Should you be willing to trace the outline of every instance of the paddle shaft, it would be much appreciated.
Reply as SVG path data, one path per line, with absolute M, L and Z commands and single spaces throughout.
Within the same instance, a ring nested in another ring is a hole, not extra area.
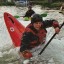
M 50 43 L 54 37 L 55 37 L 57 33 L 54 33 L 54 34 L 48 42 L 44 47 L 39 54 L 40 56 L 46 48 Z M 61 29 L 64 24 L 64 21 L 59 28 Z
M 44 13 L 40 15 L 43 17 L 46 17 L 48 15 Z M 18 16 L 21 17 L 25 17 L 23 16 Z

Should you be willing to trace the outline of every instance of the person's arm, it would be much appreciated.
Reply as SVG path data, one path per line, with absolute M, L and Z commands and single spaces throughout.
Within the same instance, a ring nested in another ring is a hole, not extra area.
M 26 12 L 24 17 L 27 17 L 28 13 L 28 11 Z
M 52 27 L 53 25 L 54 28 L 59 27 L 59 25 L 58 21 L 54 20 L 46 20 L 42 22 L 44 23 L 43 24 L 45 28 Z
M 30 44 L 30 41 L 31 33 L 27 32 L 26 31 L 23 35 L 22 39 L 21 40 L 21 44 L 20 51 L 20 55 L 26 59 L 31 58 L 32 57 L 32 53 L 27 49 Z
M 34 14 L 36 12 L 32 10 L 32 14 Z
M 43 24 L 45 28 L 52 27 L 53 26 L 55 30 L 56 33 L 59 33 L 60 29 L 59 30 L 59 25 L 58 21 L 54 20 L 45 20 L 47 21 L 43 21 Z

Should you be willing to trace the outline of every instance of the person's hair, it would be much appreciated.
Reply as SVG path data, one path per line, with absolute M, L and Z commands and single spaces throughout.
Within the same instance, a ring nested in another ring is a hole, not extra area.
M 38 14 L 33 14 L 31 18 L 31 23 L 40 22 L 44 21 L 43 20 L 42 17 Z

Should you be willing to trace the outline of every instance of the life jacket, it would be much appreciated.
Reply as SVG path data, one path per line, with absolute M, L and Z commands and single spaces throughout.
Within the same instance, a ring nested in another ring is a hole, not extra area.
M 32 41 L 30 42 L 30 46 L 28 47 L 33 47 L 37 46 L 42 43 L 45 43 L 46 35 L 47 32 L 45 28 L 41 27 L 41 28 L 38 32 L 32 25 L 33 24 L 28 25 L 27 29 L 26 27 L 25 34 L 27 32 L 28 34 L 28 32 L 33 34 L 31 35 Z

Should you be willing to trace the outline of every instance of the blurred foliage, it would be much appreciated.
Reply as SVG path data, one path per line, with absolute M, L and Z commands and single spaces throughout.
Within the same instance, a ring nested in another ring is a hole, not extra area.
M 10 6 L 8 5 L 13 6 L 16 4 L 13 2 L 2 2 L 1 4 L 0 2 L 0 6 Z
M 53 8 L 57 8 L 61 7 L 61 6 L 64 2 L 64 0 L 28 0 L 30 4 L 35 5 L 40 5 L 45 8 L 46 7 Z M 0 0 L 0 5 L 4 5 L 9 6 L 7 5 L 14 6 L 15 5 L 14 1 L 16 0 L 11 0 L 11 2 L 8 2 L 8 0 Z
M 7 5 L 14 6 L 15 5 L 14 0 L 11 0 L 11 2 L 8 2 L 8 0 L 0 0 L 0 6 L 9 6 Z
M 61 7 L 62 3 L 63 2 L 57 2 L 51 3 L 45 2 L 47 3 L 43 3 L 42 6 L 45 7 L 54 8 L 58 7 L 56 8 Z
M 46 7 L 50 8 L 54 8 L 59 9 L 60 8 L 63 3 L 64 5 L 64 0 L 29 0 L 32 5 L 36 4 L 37 5 L 41 5 L 43 9 L 44 8 Z

